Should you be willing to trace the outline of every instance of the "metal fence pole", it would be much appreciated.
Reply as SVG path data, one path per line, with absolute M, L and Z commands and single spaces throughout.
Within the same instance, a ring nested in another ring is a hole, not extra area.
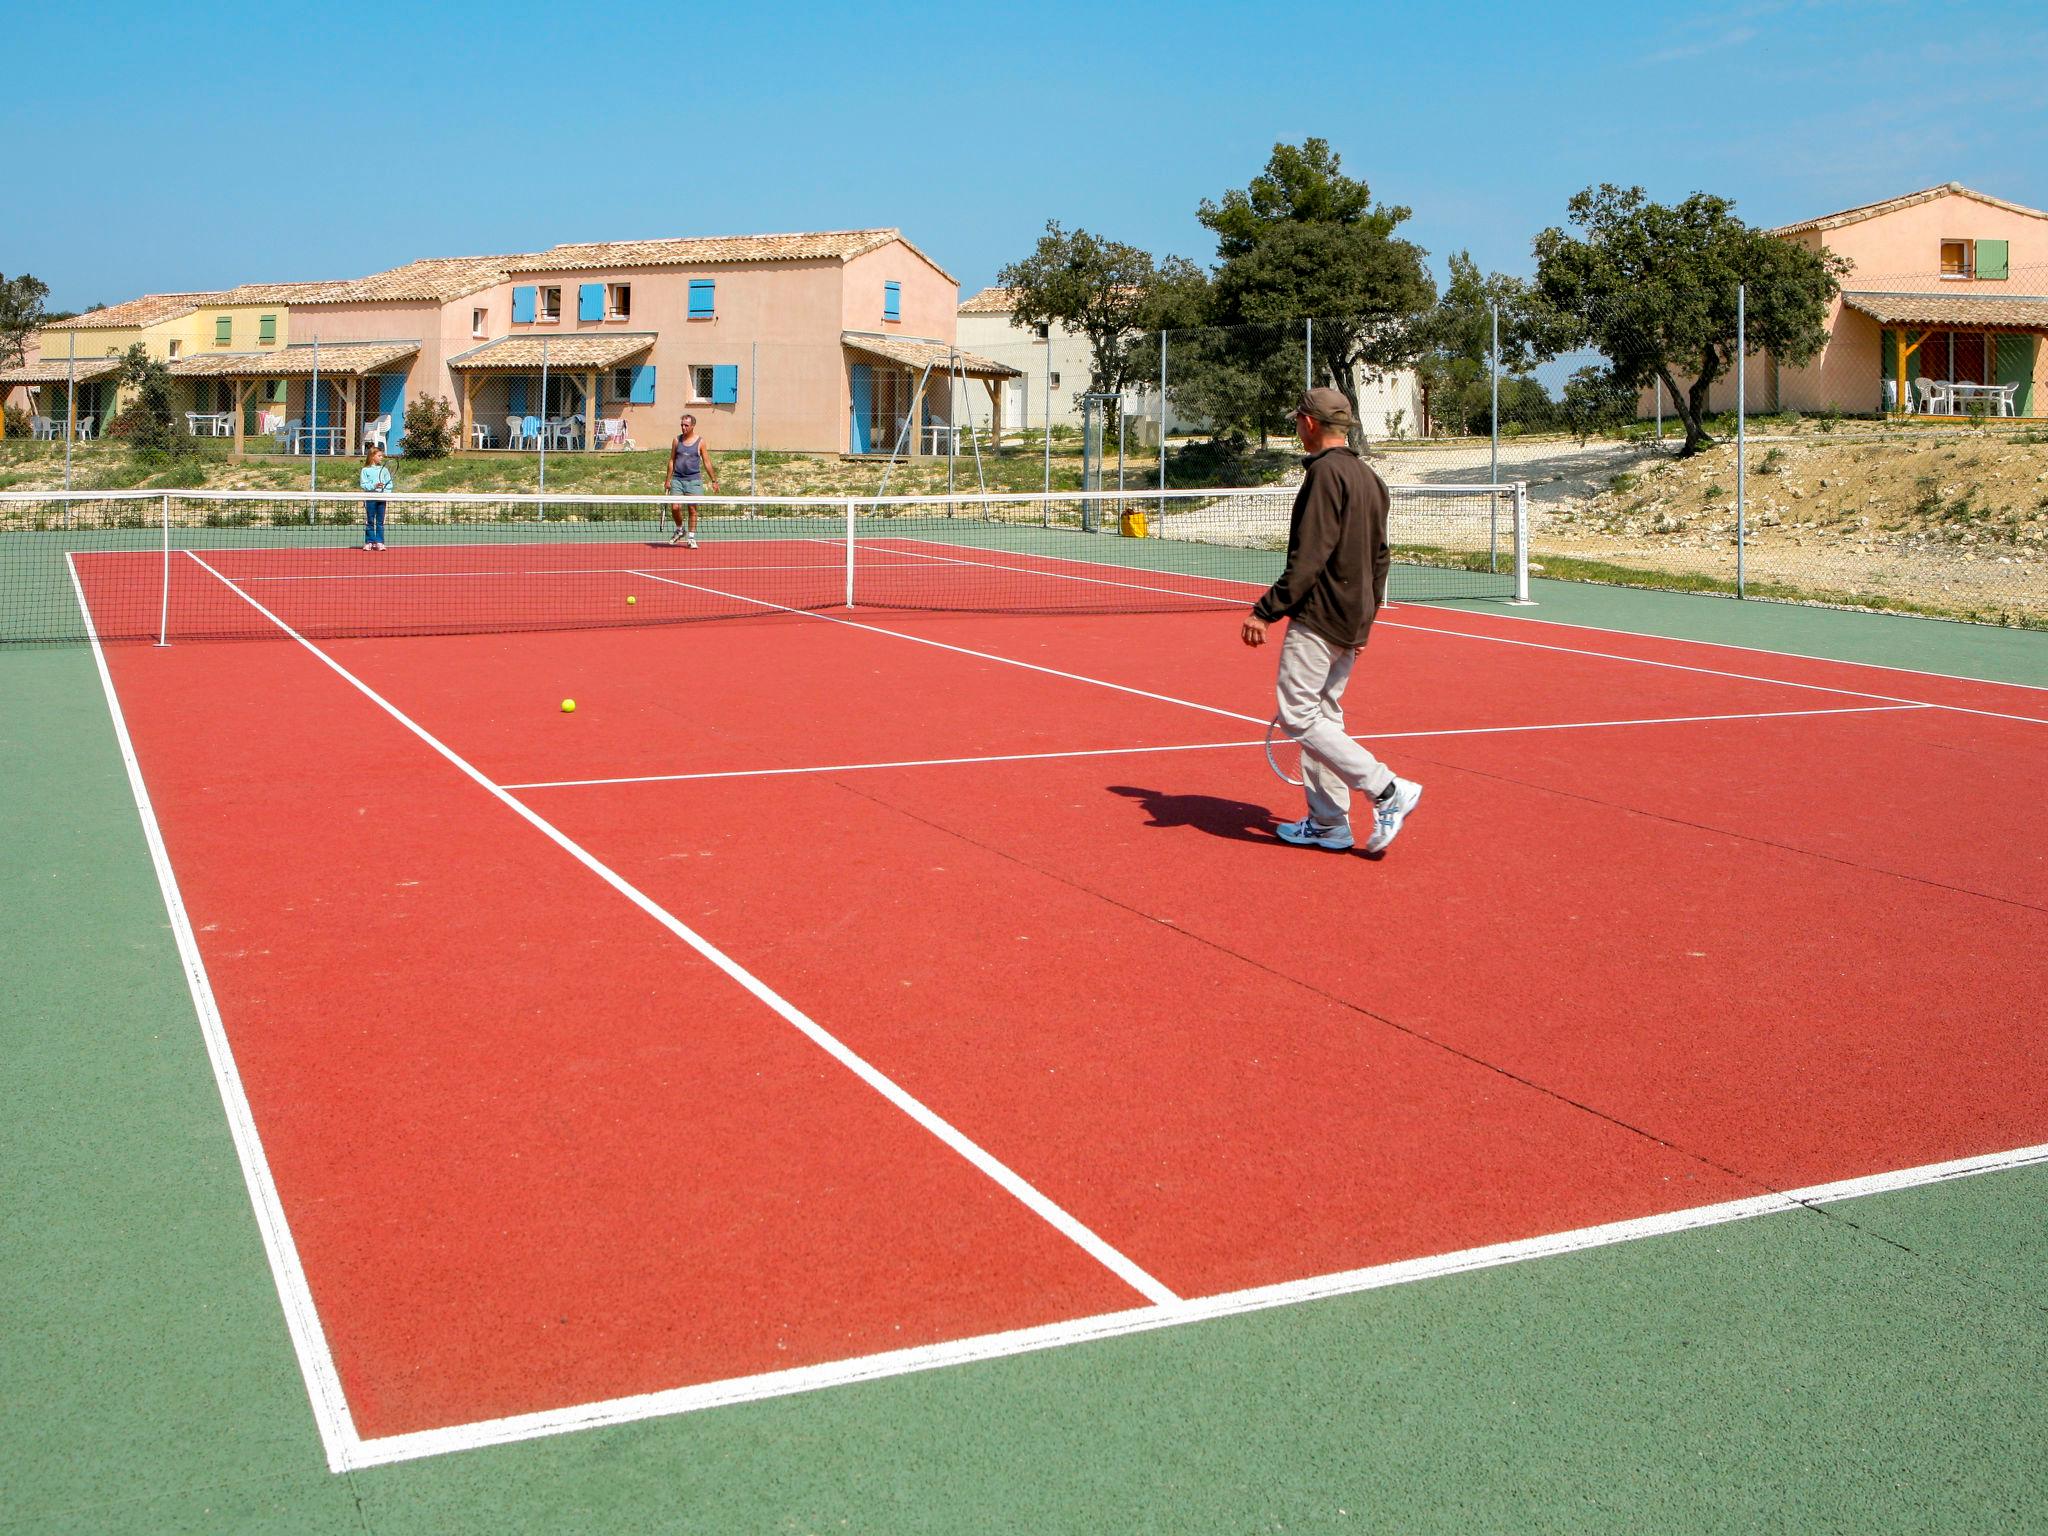
M 162 498 L 162 561 L 160 611 L 159 647 L 168 646 L 168 602 L 170 578 L 170 495 L 167 491 Z
M 1499 402 L 1500 368 L 1498 301 L 1489 304 L 1491 333 L 1489 351 L 1490 400 L 1490 438 L 1489 485 L 1499 485 Z
M 309 438 L 311 447 L 310 470 L 310 490 L 317 495 L 318 485 L 317 480 L 320 444 L 318 399 L 319 385 L 319 337 L 315 334 L 312 344 L 312 371 L 307 406 Z M 308 523 L 317 523 L 317 502 L 308 502 Z
M 547 386 L 549 370 L 549 338 L 543 336 L 540 382 L 539 416 L 541 427 L 539 438 L 539 491 L 544 493 L 547 444 L 549 425 L 547 410 Z M 545 508 L 537 508 L 537 514 L 544 519 Z
M 67 405 L 66 428 L 65 485 L 67 496 L 72 486 L 72 445 L 76 435 L 76 387 L 75 372 L 77 331 L 73 328 L 69 333 L 69 346 L 67 368 Z
M 1313 317 L 1305 319 L 1304 358 L 1304 390 L 1314 388 L 1313 359 Z
M 1736 553 L 1737 557 L 1736 594 L 1739 599 L 1746 595 L 1746 286 L 1738 284 L 1737 349 Z
M 856 505 L 855 500 L 849 499 L 846 504 L 845 517 L 845 578 L 844 595 L 845 605 L 849 610 L 855 606 L 855 561 Z
M 1045 413 L 1043 446 L 1044 454 L 1044 479 L 1043 490 L 1049 497 L 1051 486 L 1052 398 L 1051 344 L 1049 340 L 1046 358 Z M 1045 518 L 1049 525 L 1049 503 L 1046 503 Z
M 760 386 L 758 364 L 758 341 L 750 343 L 749 422 L 750 444 L 750 495 L 758 497 L 758 451 L 757 404 Z
M 1163 521 L 1165 510 L 1165 492 L 1167 485 L 1167 423 L 1168 401 L 1167 397 L 1168 357 L 1167 339 L 1169 332 L 1163 329 L 1160 340 L 1159 392 L 1160 408 L 1158 458 L 1158 487 L 1160 494 L 1160 517 Z

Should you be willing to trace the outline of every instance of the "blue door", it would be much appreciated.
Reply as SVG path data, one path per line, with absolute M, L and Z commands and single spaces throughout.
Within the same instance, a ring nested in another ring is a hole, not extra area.
M 387 456 L 395 457 L 403 454 L 404 412 L 404 391 L 405 375 L 379 376 L 379 401 L 376 414 L 388 414 L 391 418 L 391 427 L 387 442 Z
M 870 427 L 873 402 L 873 379 L 871 365 L 856 364 L 851 366 L 851 416 L 850 453 L 866 453 L 870 451 Z

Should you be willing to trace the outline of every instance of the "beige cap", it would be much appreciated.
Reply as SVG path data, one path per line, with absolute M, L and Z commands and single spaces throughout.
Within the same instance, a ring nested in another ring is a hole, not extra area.
M 1296 410 L 1325 425 L 1349 428 L 1356 423 L 1350 404 L 1339 390 L 1326 386 L 1309 389 L 1303 393 L 1297 405 Z

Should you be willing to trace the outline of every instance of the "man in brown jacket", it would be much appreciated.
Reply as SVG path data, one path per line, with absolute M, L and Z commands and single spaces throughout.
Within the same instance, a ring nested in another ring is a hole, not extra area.
M 1294 416 L 1298 433 L 1307 454 L 1304 479 L 1292 507 L 1286 568 L 1243 623 L 1241 636 L 1248 647 L 1265 644 L 1268 625 L 1285 616 L 1289 621 L 1277 671 L 1280 726 L 1300 745 L 1309 816 L 1278 827 L 1278 835 L 1289 844 L 1343 852 L 1354 846 L 1349 817 L 1350 790 L 1356 787 L 1372 797 L 1375 826 L 1365 851 L 1375 854 L 1389 845 L 1421 797 L 1422 785 L 1396 776 L 1346 733 L 1340 699 L 1385 592 L 1390 564 L 1386 486 L 1346 442 L 1353 415 L 1342 392 L 1325 387 L 1304 392 Z

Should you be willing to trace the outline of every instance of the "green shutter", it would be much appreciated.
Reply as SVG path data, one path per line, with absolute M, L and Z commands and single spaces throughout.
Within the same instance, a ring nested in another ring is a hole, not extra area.
M 222 345 L 230 344 L 232 340 L 232 318 L 228 316 L 221 316 L 216 319 L 215 326 L 215 342 Z
M 1976 270 L 1975 275 L 1979 280 L 2007 280 L 2009 276 L 2009 243 L 2004 240 L 1980 240 L 1975 241 Z
M 274 343 L 276 339 L 276 315 L 266 315 L 259 318 L 259 343 L 266 344 Z
M 1993 379 L 1996 384 L 2019 386 L 2014 398 L 2014 413 L 2017 417 L 2034 415 L 2036 388 L 2034 381 L 2036 350 L 2040 343 L 2036 337 L 2005 335 L 1996 338 L 1996 359 Z

